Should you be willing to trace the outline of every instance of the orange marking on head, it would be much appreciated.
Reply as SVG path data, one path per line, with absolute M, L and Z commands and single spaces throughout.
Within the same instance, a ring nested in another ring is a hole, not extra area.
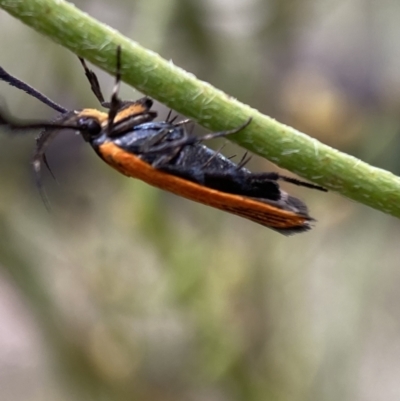
M 108 120 L 108 113 L 104 112 L 94 109 L 87 108 L 82 110 L 78 112 L 78 117 L 84 117 L 95 118 L 99 121 L 102 126 L 106 125 Z
M 106 142 L 99 147 L 99 152 L 102 158 L 111 166 L 126 176 L 133 177 L 142 180 L 151 185 L 197 202 L 244 217 L 262 225 L 279 230 L 291 229 L 306 230 L 310 227 L 311 218 L 291 211 L 284 210 L 278 207 L 248 197 L 221 192 L 164 172 L 156 169 L 136 156 L 125 151 L 111 142 Z

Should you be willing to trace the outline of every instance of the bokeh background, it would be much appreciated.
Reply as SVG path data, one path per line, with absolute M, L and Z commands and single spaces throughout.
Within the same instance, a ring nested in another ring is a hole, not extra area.
M 383 401 L 400 399 L 400 223 L 396 219 L 342 197 L 299 188 L 287 188 L 310 205 L 311 214 L 319 221 L 311 232 L 287 238 L 248 221 L 176 197 L 115 173 L 77 135 L 61 135 L 49 149 L 48 157 L 57 181 L 46 172 L 44 182 L 53 209 L 48 214 L 37 192 L 30 164 L 35 134 L 0 135 L 0 399 L 6 401 L 134 400 L 151 401 L 278 401 L 319 400 Z M 377 166 L 400 174 L 400 3 L 396 0 L 115 0 L 75 0 L 76 6 L 240 100 L 328 144 Z M 68 108 L 98 107 L 75 56 L 0 10 L 0 65 Z M 52 118 L 55 112 L 21 92 L 0 82 L 1 105 L 20 118 Z M 263 159 L 253 158 L 251 168 L 260 172 L 277 168 Z M 105 95 L 111 92 L 114 78 L 99 71 L 99 76 Z M 123 85 L 122 98 L 137 98 L 141 94 Z M 242 156 L 243 150 L 229 144 L 223 152 Z M 169 112 L 159 104 L 160 119 Z

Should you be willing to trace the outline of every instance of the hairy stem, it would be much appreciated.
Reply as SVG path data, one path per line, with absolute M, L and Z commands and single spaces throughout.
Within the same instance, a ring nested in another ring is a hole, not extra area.
M 0 0 L 0 7 L 33 28 L 101 68 L 113 74 L 115 70 L 116 45 L 121 45 L 123 50 L 123 80 L 144 93 L 213 130 L 231 129 L 242 124 L 251 116 L 254 120 L 244 131 L 231 138 L 240 145 L 302 176 L 355 200 L 400 218 L 400 179 L 389 172 L 371 166 L 353 157 L 337 151 L 294 129 L 278 122 L 239 102 L 167 61 L 77 9 L 70 3 L 60 0 Z

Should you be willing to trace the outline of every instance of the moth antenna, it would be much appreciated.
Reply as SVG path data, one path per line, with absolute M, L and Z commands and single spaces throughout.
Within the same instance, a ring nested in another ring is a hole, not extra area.
M 48 106 L 57 111 L 64 114 L 69 111 L 49 98 L 32 87 L 24 82 L 20 80 L 8 73 L 0 66 L 0 80 L 7 82 L 11 86 L 15 87 L 25 92 L 29 95 L 37 99 Z

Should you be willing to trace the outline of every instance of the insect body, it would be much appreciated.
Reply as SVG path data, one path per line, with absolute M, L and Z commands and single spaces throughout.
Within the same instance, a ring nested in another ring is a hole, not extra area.
M 25 91 L 48 105 L 60 113 L 56 120 L 49 122 L 23 123 L 13 121 L 0 112 L 0 124 L 14 130 L 41 129 L 33 161 L 39 187 L 42 191 L 40 174 L 43 160 L 46 164 L 45 151 L 48 144 L 62 129 L 71 129 L 79 132 L 105 162 L 120 172 L 128 176 L 140 179 L 157 187 L 187 198 L 246 218 L 284 234 L 292 234 L 308 230 L 313 222 L 304 203 L 281 190 L 277 181 L 282 180 L 315 189 L 325 190 L 321 187 L 275 173 L 253 173 L 244 167 L 247 159 L 237 164 L 202 143 L 207 140 L 219 137 L 224 137 L 237 132 L 249 124 L 251 120 L 234 130 L 208 134 L 199 138 L 188 133 L 185 124 L 173 121 L 155 122 L 156 112 L 151 110 L 152 100 L 146 97 L 135 101 L 122 101 L 118 96 L 121 65 L 121 52 L 118 46 L 116 83 L 110 102 L 105 102 L 96 76 L 86 65 L 84 60 L 80 59 L 93 92 L 107 112 L 91 109 L 69 111 L 56 104 L 26 84 L 20 81 L 0 68 L 0 79 Z

